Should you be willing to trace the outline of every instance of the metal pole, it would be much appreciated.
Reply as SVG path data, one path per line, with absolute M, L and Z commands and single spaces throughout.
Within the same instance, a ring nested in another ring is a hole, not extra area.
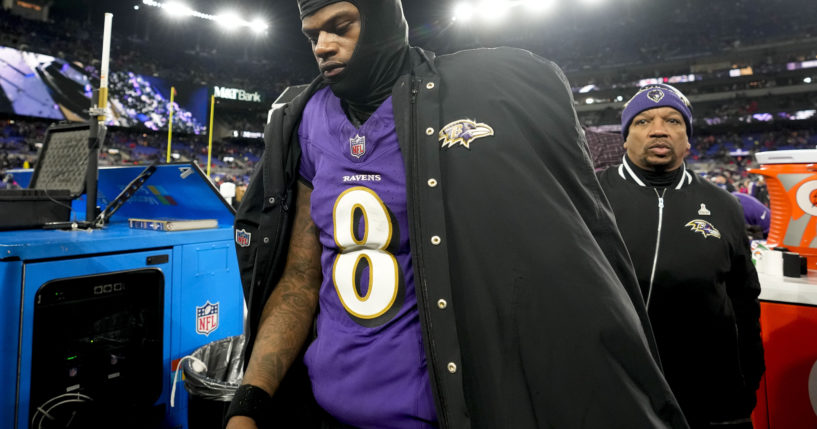
M 99 104 L 99 108 L 103 110 L 97 119 L 99 123 L 103 123 L 105 119 L 105 114 L 104 110 L 107 108 L 108 90 L 109 60 L 112 23 L 113 14 L 109 13 L 105 13 L 104 24 L 103 43 L 103 47 L 101 63 L 100 83 Z
M 104 127 L 104 123 L 107 104 L 110 46 L 113 13 L 105 13 L 104 20 L 103 46 L 100 76 L 100 87 L 98 91 L 98 100 L 92 99 L 89 111 L 90 121 L 88 143 L 89 153 L 85 188 L 86 196 L 86 222 L 93 223 L 97 216 L 97 206 L 98 156 L 100 144 L 99 137 L 100 127 Z
M 86 195 L 86 211 L 85 218 L 86 222 L 92 223 L 95 219 L 97 215 L 97 208 L 96 204 L 97 196 L 98 166 L 98 159 L 99 141 L 98 137 L 99 129 L 99 123 L 92 115 L 89 125 L 87 174 L 86 175 L 85 191 Z M 92 105 L 91 110 L 99 110 L 98 105 L 96 100 L 92 100 Z M 94 95 L 100 91 L 94 90 Z

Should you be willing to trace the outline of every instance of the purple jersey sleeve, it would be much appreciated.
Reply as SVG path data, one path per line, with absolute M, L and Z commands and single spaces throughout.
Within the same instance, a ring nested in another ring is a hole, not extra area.
M 311 155 L 311 146 L 308 134 L 308 127 L 304 126 L 303 121 L 298 130 L 300 144 L 302 152 L 299 167 L 299 175 L 302 181 L 304 181 L 308 186 L 312 187 L 312 183 L 315 175 L 315 167 Z

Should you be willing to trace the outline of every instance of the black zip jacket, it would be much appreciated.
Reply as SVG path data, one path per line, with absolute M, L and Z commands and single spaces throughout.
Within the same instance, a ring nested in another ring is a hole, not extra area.
M 626 163 L 603 171 L 598 178 L 612 205 L 619 228 L 630 252 L 647 305 L 666 376 L 689 422 L 692 427 L 708 427 L 709 423 L 748 418 L 755 404 L 755 392 L 765 368 L 759 323 L 759 282 L 752 262 L 741 206 L 735 198 L 692 172 L 684 170 L 676 182 L 666 188 L 654 188 L 646 185 Z
M 398 79 L 392 94 L 397 133 L 407 172 L 407 192 L 414 275 L 429 370 L 440 426 L 446 428 L 600 428 L 687 427 L 683 417 L 661 373 L 644 304 L 623 243 L 594 174 L 565 77 L 554 64 L 525 51 L 507 48 L 467 51 L 440 57 L 413 47 L 413 72 Z M 273 113 L 265 132 L 266 152 L 236 217 L 237 248 L 249 313 L 247 332 L 252 343 L 264 303 L 283 271 L 290 229 L 298 160 L 297 126 L 306 101 L 321 85 L 317 79 L 301 96 Z M 280 423 L 307 427 L 306 420 L 292 416 L 305 409 L 309 390 L 302 363 L 298 362 L 274 397 L 279 409 L 270 411 Z M 463 118 L 492 127 L 493 134 L 463 143 L 444 144 L 439 131 Z

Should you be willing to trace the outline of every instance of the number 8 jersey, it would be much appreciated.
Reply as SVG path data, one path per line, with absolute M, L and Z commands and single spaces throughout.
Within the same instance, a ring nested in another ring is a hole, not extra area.
M 302 152 L 300 176 L 312 185 L 311 216 L 320 232 L 322 273 L 323 279 L 320 291 L 320 310 L 317 321 L 317 337 L 307 351 L 305 358 L 316 399 L 327 412 L 342 422 L 358 427 L 423 428 L 435 425 L 436 417 L 423 348 L 410 253 L 406 199 L 405 170 L 395 130 L 391 98 L 387 99 L 360 128 L 355 128 L 346 117 L 339 99 L 326 87 L 312 96 L 305 109 L 299 131 Z

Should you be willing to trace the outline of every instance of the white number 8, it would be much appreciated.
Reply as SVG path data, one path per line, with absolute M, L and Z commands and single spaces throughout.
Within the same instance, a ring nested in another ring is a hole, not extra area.
M 333 266 L 333 283 L 342 304 L 347 311 L 357 322 L 367 326 L 381 325 L 391 318 L 398 308 L 395 304 L 402 305 L 403 281 L 398 262 L 394 256 L 386 250 L 396 238 L 393 224 L 388 209 L 376 193 L 366 187 L 353 187 L 340 194 L 335 203 L 333 211 L 334 238 L 339 250 Z M 366 265 L 368 266 L 368 289 L 363 297 L 360 292 L 361 275 Z M 360 239 L 356 231 L 362 217 L 363 233 Z

